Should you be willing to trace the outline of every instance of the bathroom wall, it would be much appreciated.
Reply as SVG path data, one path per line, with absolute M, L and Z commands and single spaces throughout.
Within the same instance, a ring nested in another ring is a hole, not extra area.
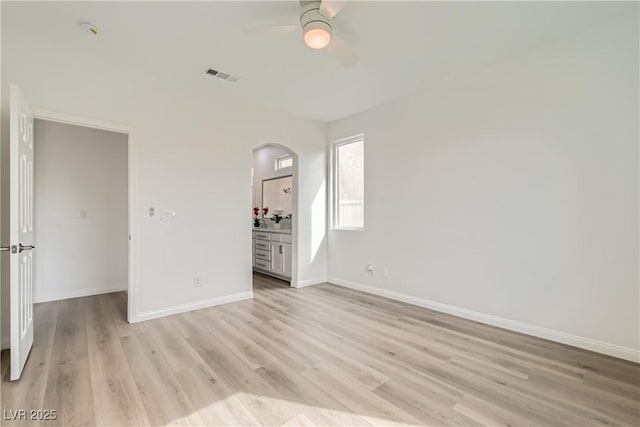
M 263 180 L 267 180 L 280 177 L 293 175 L 294 166 L 276 170 L 276 161 L 279 157 L 290 154 L 282 148 L 275 146 L 265 146 L 254 151 L 253 156 L 252 200 L 252 207 L 264 208 L 263 203 L 262 184 Z M 291 221 L 283 220 L 283 226 L 291 226 Z M 266 221 L 267 226 L 271 225 L 271 221 Z M 271 217 L 272 211 L 270 211 L 267 217 Z

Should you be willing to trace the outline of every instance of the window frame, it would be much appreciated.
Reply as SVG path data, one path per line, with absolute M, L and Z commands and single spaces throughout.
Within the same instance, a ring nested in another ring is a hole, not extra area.
M 365 227 L 365 212 L 363 207 L 362 223 L 362 227 L 350 227 L 340 226 L 338 219 L 339 215 L 339 166 L 338 168 L 339 156 L 338 151 L 340 147 L 354 143 L 363 142 L 363 164 L 364 162 L 364 156 L 365 136 L 363 132 L 355 135 L 333 141 L 331 145 L 330 165 L 331 193 L 331 229 L 342 231 L 364 231 Z M 364 178 L 366 165 L 363 165 L 363 188 L 364 186 Z M 363 205 L 364 205 L 365 196 L 363 193 Z
M 275 159 L 275 163 L 274 168 L 275 166 L 275 171 L 278 171 L 283 169 L 292 168 L 293 166 L 293 156 L 290 154 L 286 154 L 281 156 L 280 156 Z M 281 166 L 281 162 L 286 160 L 291 160 L 291 165 L 287 166 Z

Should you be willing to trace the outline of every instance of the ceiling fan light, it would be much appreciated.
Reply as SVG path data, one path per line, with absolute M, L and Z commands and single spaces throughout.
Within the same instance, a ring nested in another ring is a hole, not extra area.
M 327 47 L 331 40 L 331 27 L 325 23 L 321 22 L 312 22 L 307 24 L 304 28 L 304 40 L 308 47 L 315 49 L 321 49 Z

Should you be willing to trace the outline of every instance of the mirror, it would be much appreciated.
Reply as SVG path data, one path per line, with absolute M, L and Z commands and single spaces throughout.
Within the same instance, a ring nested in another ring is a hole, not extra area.
M 263 180 L 262 185 L 262 206 L 269 208 L 268 218 L 274 213 L 281 211 L 281 215 L 285 217 L 288 215 L 292 214 L 293 179 L 291 175 L 282 177 L 267 180 Z

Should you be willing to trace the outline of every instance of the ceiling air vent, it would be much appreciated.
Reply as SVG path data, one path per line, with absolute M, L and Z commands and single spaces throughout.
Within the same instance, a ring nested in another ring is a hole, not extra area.
M 223 72 L 210 68 L 209 68 L 204 71 L 204 74 L 223 80 L 236 83 L 239 79 L 239 78 Z

